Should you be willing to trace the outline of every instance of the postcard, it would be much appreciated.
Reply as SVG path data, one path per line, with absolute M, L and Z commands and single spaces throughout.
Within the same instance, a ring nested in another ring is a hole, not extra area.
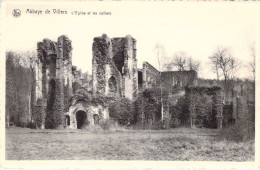
M 1 168 L 87 168 L 91 169 L 112 168 L 128 169 L 139 168 L 143 169 L 172 168 L 236 168 L 259 169 L 259 115 L 257 85 L 259 81 L 258 67 L 259 57 L 255 57 L 259 50 L 260 12 L 258 2 L 216 2 L 146 1 L 1 1 L 1 35 L 0 39 L 1 65 L 1 125 Z

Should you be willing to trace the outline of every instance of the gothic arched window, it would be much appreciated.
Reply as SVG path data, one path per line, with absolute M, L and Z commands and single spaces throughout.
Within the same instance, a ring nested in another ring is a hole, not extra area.
M 114 76 L 111 76 L 108 82 L 109 90 L 110 93 L 116 93 L 117 91 L 117 87 L 116 80 Z

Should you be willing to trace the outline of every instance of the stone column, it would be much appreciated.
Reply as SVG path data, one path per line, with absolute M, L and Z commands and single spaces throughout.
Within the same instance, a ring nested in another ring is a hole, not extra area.
M 222 128 L 223 112 L 222 98 L 221 93 L 221 89 L 217 89 L 213 95 L 213 104 L 214 104 L 213 108 L 216 113 L 216 120 L 217 128 L 220 129 Z
M 112 57 L 112 43 L 110 39 L 104 34 L 103 33 L 102 37 L 98 37 L 94 38 L 92 49 L 93 56 L 92 65 L 93 86 L 93 95 L 94 97 L 99 96 L 104 96 L 105 94 L 105 89 L 107 81 L 106 76 L 106 65 L 108 64 Z
M 148 75 L 146 75 L 147 71 L 147 68 L 145 62 L 143 64 L 143 89 L 146 89 L 148 85 L 147 84 L 146 76 Z
M 56 81 L 55 97 L 53 109 L 53 117 L 56 128 L 63 128 L 64 114 L 64 92 L 63 73 L 63 49 L 60 43 L 58 46 L 58 48 L 56 60 L 56 77 L 55 81 Z

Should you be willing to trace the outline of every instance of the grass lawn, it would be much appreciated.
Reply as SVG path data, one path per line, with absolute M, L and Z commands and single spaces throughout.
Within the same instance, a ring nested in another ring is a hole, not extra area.
M 251 141 L 238 143 L 226 141 L 220 141 L 215 138 L 218 130 L 206 129 L 198 129 L 180 128 L 165 130 L 128 130 L 106 131 L 69 130 L 39 130 L 23 128 L 11 128 L 6 130 L 6 159 L 9 160 L 170 160 L 174 161 L 178 160 L 223 161 L 254 161 L 254 141 Z

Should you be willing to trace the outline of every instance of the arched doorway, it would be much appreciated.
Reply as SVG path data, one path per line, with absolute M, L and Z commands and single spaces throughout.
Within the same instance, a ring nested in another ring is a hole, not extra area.
M 114 76 L 111 76 L 109 79 L 108 83 L 109 89 L 109 93 L 116 93 L 117 91 L 117 87 L 116 80 Z
M 86 112 L 81 110 L 77 112 L 76 113 L 76 117 L 77 125 L 77 129 L 82 129 L 83 125 L 86 124 L 87 120 L 86 121 L 87 117 Z

